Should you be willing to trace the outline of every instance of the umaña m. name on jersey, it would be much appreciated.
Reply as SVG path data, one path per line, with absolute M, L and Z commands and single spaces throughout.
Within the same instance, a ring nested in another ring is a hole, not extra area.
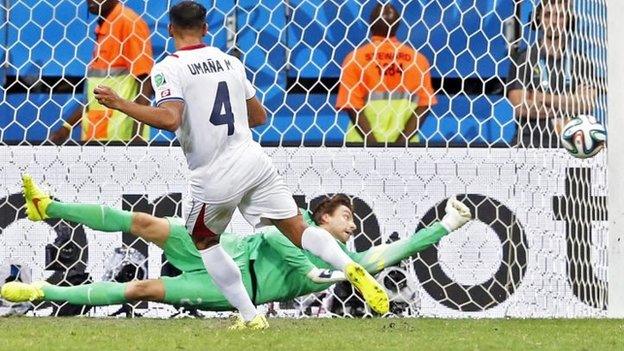
M 270 160 L 257 143 L 253 141 L 249 127 L 246 100 L 255 97 L 255 89 L 246 77 L 244 66 L 240 60 L 223 52 L 217 48 L 201 45 L 181 49 L 155 65 L 151 77 L 158 105 L 168 101 L 184 101 L 185 107 L 182 122 L 176 133 L 187 160 L 190 171 L 191 194 L 193 198 L 205 202 L 217 203 L 227 201 L 267 175 L 272 167 Z
M 187 65 L 188 68 L 192 75 L 200 74 L 221 72 L 225 70 L 230 70 L 234 69 L 233 65 L 229 59 L 224 59 L 223 64 L 218 60 L 214 60 L 210 57 L 207 61 L 194 63 Z

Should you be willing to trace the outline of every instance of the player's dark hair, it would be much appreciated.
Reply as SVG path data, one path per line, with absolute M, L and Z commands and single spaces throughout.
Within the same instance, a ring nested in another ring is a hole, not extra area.
M 207 9 L 202 5 L 194 1 L 185 0 L 171 7 L 169 11 L 169 15 L 170 23 L 177 28 L 186 29 L 201 29 L 206 22 Z
M 336 209 L 342 205 L 348 208 L 353 212 L 353 207 L 350 199 L 346 195 L 342 194 L 334 194 L 336 195 L 326 197 L 316 206 L 312 212 L 312 216 L 314 221 L 317 225 L 320 225 L 322 221 L 322 215 L 327 214 L 332 215 Z
M 399 26 L 400 20 L 400 15 L 397 9 L 391 4 L 377 4 L 372 11 L 369 20 L 371 34 L 381 36 L 395 36 Z

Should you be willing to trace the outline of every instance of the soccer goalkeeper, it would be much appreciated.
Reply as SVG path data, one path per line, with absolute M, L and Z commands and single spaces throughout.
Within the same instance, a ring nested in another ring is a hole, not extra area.
M 39 221 L 49 218 L 59 218 L 83 224 L 93 229 L 104 232 L 129 232 L 162 248 L 168 261 L 183 273 L 179 276 L 122 283 L 102 282 L 70 287 L 61 287 L 39 282 L 31 284 L 12 282 L 5 284 L 0 291 L 3 298 L 13 302 L 20 302 L 41 300 L 50 301 L 64 301 L 80 305 L 108 305 L 143 300 L 161 302 L 169 304 L 191 306 L 204 310 L 228 310 L 232 308 L 205 270 L 200 256 L 183 223 L 178 218 L 159 218 L 143 213 L 123 211 L 100 205 L 55 202 L 39 189 L 30 176 L 24 175 L 23 188 L 29 220 Z M 256 304 L 287 300 L 303 295 L 324 290 L 337 281 L 346 280 L 342 271 L 330 270 L 330 265 L 304 250 L 299 249 L 277 230 L 273 229 L 254 235 L 245 237 L 229 234 L 221 236 L 221 243 L 228 254 L 232 256 L 240 269 L 246 289 Z M 351 203 L 345 195 L 336 195 L 321 202 L 311 214 L 305 213 L 306 220 L 324 228 L 334 236 L 348 255 L 371 273 L 376 273 L 438 242 L 441 238 L 465 224 L 471 217 L 469 209 L 455 198 L 448 199 L 443 219 L 405 239 L 388 244 L 376 246 L 363 252 L 350 252 L 344 244 L 355 230 Z

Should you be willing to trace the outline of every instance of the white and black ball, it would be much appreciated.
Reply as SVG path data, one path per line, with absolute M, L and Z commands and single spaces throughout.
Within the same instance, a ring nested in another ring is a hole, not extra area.
M 597 121 L 595 117 L 588 115 L 580 115 L 566 123 L 562 130 L 561 137 L 561 141 L 562 145 L 572 156 L 583 159 L 593 157 L 603 149 L 606 139 L 606 131 L 603 125 Z

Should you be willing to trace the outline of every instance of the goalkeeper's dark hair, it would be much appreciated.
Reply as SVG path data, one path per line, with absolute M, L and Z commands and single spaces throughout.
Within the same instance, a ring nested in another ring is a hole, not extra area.
M 342 205 L 348 208 L 353 212 L 353 206 L 350 198 L 343 194 L 337 194 L 325 197 L 312 211 L 312 215 L 314 222 L 318 225 L 320 225 L 322 221 L 322 216 L 325 214 L 333 215 L 336 209 Z
M 206 23 L 207 10 L 203 5 L 194 1 L 185 0 L 171 7 L 169 11 L 169 15 L 170 23 L 174 26 L 181 29 L 201 29 Z

